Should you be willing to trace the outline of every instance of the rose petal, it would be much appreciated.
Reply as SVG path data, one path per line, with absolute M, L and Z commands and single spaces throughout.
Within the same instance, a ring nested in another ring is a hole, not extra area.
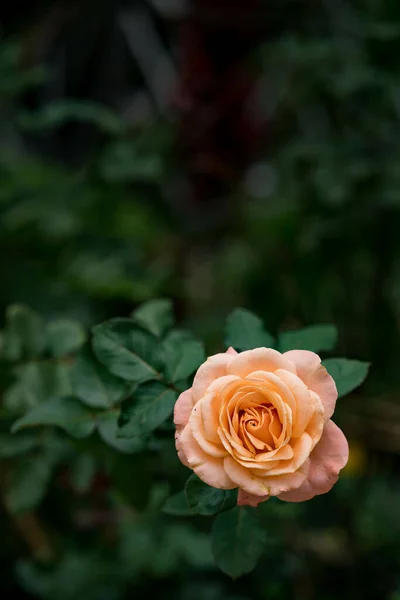
M 303 433 L 303 434 L 293 445 L 293 451 L 294 455 L 292 459 L 288 461 L 281 461 L 279 466 L 275 468 L 270 471 L 269 475 L 279 475 L 287 473 L 292 473 L 298 470 L 298 469 L 308 458 L 312 449 L 312 439 L 307 433 Z
M 232 353 L 221 353 L 209 357 L 203 365 L 201 365 L 195 375 L 192 388 L 194 401 L 195 403 L 202 398 L 213 381 L 228 374 L 227 371 L 227 367 L 233 359 Z
M 187 424 L 194 405 L 194 402 L 192 394 L 192 390 L 191 388 L 181 393 L 176 402 L 174 408 L 174 424 L 179 427 L 183 427 Z
M 277 376 L 286 384 L 293 396 L 295 401 L 295 409 L 292 408 L 293 414 L 293 426 L 292 435 L 295 437 L 299 437 L 305 430 L 314 412 L 314 402 L 306 385 L 300 377 L 286 370 L 282 370 L 278 369 L 275 374 Z
M 183 465 L 190 468 L 187 458 L 181 446 L 180 441 L 180 436 L 182 431 L 182 427 L 181 426 L 181 430 L 176 432 L 175 435 L 175 445 L 179 460 L 180 460 Z
M 266 501 L 271 497 L 267 495 L 263 496 L 258 496 L 248 493 L 241 489 L 239 489 L 237 502 L 238 506 L 244 506 L 249 505 L 247 506 L 257 507 L 260 503 Z
M 219 424 L 219 414 L 222 397 L 220 394 L 221 390 L 228 384 L 234 380 L 239 379 L 235 376 L 230 375 L 221 377 L 214 381 L 208 388 L 206 393 L 199 403 L 204 430 L 204 434 L 207 439 L 215 443 L 219 442 L 218 430 Z
M 278 496 L 284 491 L 285 492 L 292 489 L 297 489 L 303 484 L 307 477 L 310 465 L 310 461 L 308 458 L 299 469 L 293 473 L 289 473 L 281 475 L 273 476 L 267 476 L 268 482 L 271 488 L 271 495 Z
M 224 467 L 226 472 L 229 477 L 236 485 L 235 487 L 239 487 L 248 493 L 260 496 L 264 496 L 269 494 L 269 491 L 266 485 L 266 480 L 255 476 L 251 470 L 242 466 L 230 456 L 224 459 Z
M 227 373 L 237 375 L 240 377 L 245 377 L 251 373 L 257 371 L 262 371 L 273 372 L 279 369 L 285 369 L 294 373 L 296 373 L 296 369 L 292 362 L 282 354 L 275 350 L 268 348 L 256 348 L 256 349 L 245 351 L 233 357 L 227 367 Z
M 229 347 L 226 352 L 226 354 L 230 355 L 234 355 L 238 354 L 236 350 L 232 347 Z
M 223 461 L 224 459 L 212 457 L 204 452 L 193 436 L 190 425 L 187 425 L 182 432 L 179 439 L 180 446 L 190 467 L 202 481 L 213 487 L 220 489 L 233 489 L 238 486 L 230 479 L 225 471 Z
M 199 401 L 193 409 L 189 421 L 190 426 L 193 436 L 204 452 L 213 457 L 223 457 L 227 455 L 227 452 L 223 446 L 218 435 L 215 443 L 206 438 L 202 417 L 202 409 L 201 405 L 205 398 Z
M 313 449 L 319 441 L 322 435 L 323 430 L 325 425 L 324 418 L 324 409 L 320 398 L 314 391 L 310 390 L 310 394 L 313 400 L 314 404 L 314 412 L 307 426 L 306 430 L 313 439 Z
M 333 413 L 338 395 L 336 385 L 333 379 L 321 364 L 321 360 L 319 356 L 311 351 L 301 350 L 294 350 L 284 353 L 284 356 L 292 362 L 296 366 L 297 375 L 301 378 L 308 388 L 317 393 L 320 398 L 325 410 L 325 423 L 329 420 Z
M 325 426 L 320 442 L 316 446 L 310 456 L 310 469 L 306 481 L 297 489 L 282 494 L 278 497 L 283 501 L 295 502 L 306 501 L 317 495 L 323 494 L 329 491 L 338 480 L 339 471 L 347 464 L 349 450 L 347 441 L 343 433 L 331 420 Z
M 309 468 L 309 459 L 295 472 L 282 475 L 273 476 L 257 477 L 257 474 L 253 471 L 244 467 L 238 463 L 231 457 L 224 458 L 224 467 L 229 477 L 235 484 L 246 492 L 253 495 L 263 496 L 267 495 L 276 496 L 280 495 L 284 491 L 300 487 L 306 479 Z

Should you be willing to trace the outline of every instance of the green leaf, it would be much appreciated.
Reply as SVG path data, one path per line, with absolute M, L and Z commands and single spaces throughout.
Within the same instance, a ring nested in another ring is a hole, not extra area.
M 370 363 L 361 361 L 342 358 L 331 358 L 323 361 L 323 364 L 335 381 L 338 391 L 339 397 L 342 397 L 361 385 L 366 378 L 368 374 Z
M 245 309 L 237 308 L 227 317 L 225 332 L 225 342 L 228 347 L 232 346 L 234 348 L 241 351 L 248 350 L 260 347 L 274 347 L 274 339 L 272 335 L 266 331 L 262 320 L 251 312 Z
M 187 332 L 174 331 L 164 340 L 163 344 L 165 368 L 165 374 L 168 382 L 178 382 L 192 375 L 206 359 L 203 345 L 199 342 L 195 340 Z
M 118 140 L 116 143 L 108 144 L 99 162 L 99 170 L 103 178 L 109 182 L 152 182 L 159 181 L 163 174 L 164 168 L 162 156 L 154 152 L 143 152 L 137 145 L 134 140 Z
M 135 437 L 131 439 L 123 439 L 117 436 L 119 432 L 118 427 L 118 422 L 119 412 L 115 411 L 105 411 L 104 413 L 100 413 L 97 418 L 98 422 L 98 432 L 101 438 L 106 444 L 122 453 L 131 454 L 144 450 L 146 446 L 145 441 L 140 437 Z
M 154 481 L 155 473 L 154 468 L 153 457 L 142 453 L 134 455 L 130 454 L 113 453 L 108 458 L 106 466 L 106 474 L 110 481 L 113 492 L 124 504 L 131 505 L 140 511 L 144 510 L 148 505 L 149 497 Z
M 236 506 L 237 501 L 237 490 L 223 490 L 214 488 L 207 485 L 194 474 L 192 474 L 187 481 L 185 487 L 185 492 L 188 504 L 196 513 L 204 516 L 213 515 Z
M 5 458 L 9 458 L 21 455 L 32 450 L 38 446 L 38 438 L 34 435 L 24 434 L 18 435 L 2 434 L 0 437 L 0 457 Z
M 44 457 L 40 456 L 33 459 L 24 460 L 11 472 L 10 477 L 7 483 L 5 495 L 5 502 L 9 511 L 14 514 L 34 509 L 40 504 L 46 492 L 50 481 L 52 470 L 51 462 Z
M 162 512 L 170 515 L 177 516 L 188 516 L 196 514 L 195 508 L 191 508 L 188 503 L 186 492 L 182 491 L 168 498 L 165 502 L 162 508 Z
M 21 418 L 15 422 L 12 428 L 13 433 L 29 427 L 46 426 L 57 426 L 63 429 L 71 436 L 78 439 L 87 437 L 92 434 L 96 426 L 96 421 L 94 415 L 77 399 L 73 397 L 56 397 L 33 408 Z
M 89 454 L 79 454 L 71 466 L 70 477 L 73 488 L 79 493 L 87 493 L 90 489 L 95 477 L 97 469 L 97 465 L 94 457 Z
M 132 399 L 126 402 L 122 409 L 121 418 L 122 424 L 119 431 L 119 437 L 132 437 L 142 435 L 151 432 L 163 423 L 172 413 L 178 394 L 173 390 L 158 382 L 148 382 L 141 385 L 134 391 Z
M 141 383 L 153 379 L 160 379 L 160 360 L 157 341 L 150 333 L 140 329 L 131 319 L 112 319 L 93 328 L 93 349 L 99 361 L 113 374 L 124 379 L 137 383 Z
M 33 362 L 18 366 L 14 371 L 17 381 L 8 389 L 4 395 L 4 405 L 11 412 L 18 412 L 25 411 L 54 396 L 62 396 L 71 394 L 70 370 L 69 365 L 56 362 L 45 361 L 47 362 Z
M 132 312 L 132 318 L 141 326 L 149 331 L 158 338 L 174 325 L 174 319 L 171 299 L 154 299 L 145 303 Z
M 4 333 L 3 348 L 3 355 L 5 359 L 13 361 L 21 360 L 23 358 L 33 358 L 39 356 L 43 350 L 45 345 L 45 340 L 43 324 L 42 320 L 39 315 L 26 306 L 15 304 L 8 307 L 6 311 L 6 325 Z
M 96 358 L 88 343 L 78 354 L 71 371 L 71 376 L 73 393 L 87 405 L 96 408 L 106 408 L 111 407 L 125 396 L 130 386 L 121 379 L 112 375 Z
M 108 109 L 99 104 L 92 102 L 85 102 L 70 99 L 64 100 L 54 101 L 40 110 L 33 112 L 24 112 L 19 114 L 19 125 L 24 128 L 30 130 L 43 130 L 55 128 L 67 123 L 76 121 L 95 125 L 102 131 L 109 134 L 121 134 L 124 130 L 124 123 L 118 116 Z
M 86 334 L 84 329 L 80 323 L 70 320 L 58 320 L 50 322 L 47 326 L 47 338 L 51 353 L 55 357 L 61 357 L 70 354 L 75 351 L 83 345 L 86 338 Z
M 255 510 L 248 507 L 237 507 L 222 513 L 215 518 L 212 530 L 212 545 L 214 557 L 217 564 L 222 571 L 234 578 L 236 578 L 250 572 L 255 567 L 264 547 L 266 540 L 266 536 L 256 515 Z
M 338 336 L 336 327 L 328 324 L 320 324 L 292 331 L 286 331 L 279 334 L 278 343 L 278 348 L 280 352 L 284 352 L 295 349 L 307 350 L 315 352 L 328 351 L 332 351 L 336 345 Z

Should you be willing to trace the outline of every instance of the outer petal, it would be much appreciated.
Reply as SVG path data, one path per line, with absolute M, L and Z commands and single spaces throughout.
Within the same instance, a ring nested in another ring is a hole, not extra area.
M 238 354 L 236 350 L 232 347 L 230 347 L 226 350 L 226 354 L 231 355 L 236 355 Z
M 178 431 L 175 434 L 175 443 L 176 449 L 178 456 L 179 459 L 183 465 L 190 468 L 190 466 L 188 462 L 185 454 L 180 443 L 180 439 L 181 431 Z M 181 430 L 182 430 L 183 426 L 181 426 Z
M 213 457 L 205 453 L 194 438 L 189 424 L 187 425 L 182 432 L 179 439 L 179 443 L 187 461 L 188 466 L 206 483 L 211 486 L 220 489 L 233 489 L 238 486 L 230 479 L 225 471 L 224 466 L 223 459 Z
M 271 497 L 267 495 L 263 496 L 258 496 L 248 493 L 241 489 L 239 489 L 237 502 L 238 506 L 244 506 L 249 505 L 247 506 L 257 507 L 260 503 L 266 501 Z
M 228 454 L 221 442 L 218 436 L 217 436 L 216 440 L 208 438 L 205 432 L 204 425 L 202 418 L 202 405 L 204 401 L 204 398 L 199 402 L 191 413 L 189 422 L 192 434 L 199 445 L 207 455 L 218 458 L 224 457 Z
M 266 480 L 255 476 L 250 469 L 244 467 L 231 457 L 226 457 L 224 460 L 224 467 L 227 473 L 232 480 L 236 484 L 235 487 L 239 487 L 248 493 L 252 495 L 264 496 L 270 493 L 266 484 Z
M 299 469 L 306 461 L 309 458 L 312 447 L 312 439 L 307 433 L 303 433 L 303 434 L 296 442 L 293 446 L 294 455 L 293 459 L 289 461 L 288 460 L 286 465 L 282 460 L 277 468 L 271 469 L 268 475 L 270 476 L 275 475 L 282 475 L 286 473 L 293 473 Z
M 306 479 L 309 468 L 309 460 L 307 460 L 296 472 L 273 476 L 257 477 L 255 473 L 250 469 L 244 467 L 237 462 L 231 457 L 224 458 L 224 467 L 229 477 L 244 491 L 250 494 L 263 497 L 267 495 L 278 496 L 284 491 L 300 487 Z
M 182 428 L 188 423 L 191 412 L 194 405 L 194 402 L 191 388 L 181 393 L 176 402 L 174 408 L 174 423 L 178 428 Z
M 336 385 L 333 379 L 321 364 L 321 360 L 319 356 L 311 351 L 301 350 L 294 350 L 284 353 L 285 357 L 295 364 L 298 376 L 303 380 L 307 387 L 317 393 L 320 398 L 325 410 L 325 423 L 329 420 L 333 413 L 338 395 Z
M 310 456 L 310 469 L 306 480 L 298 489 L 283 493 L 278 497 L 282 500 L 293 502 L 298 502 L 308 500 L 317 495 L 323 494 L 329 491 L 338 480 L 339 471 L 346 465 L 348 458 L 349 451 L 347 441 L 342 431 L 330 420 L 326 425 L 320 441 L 316 446 Z
M 262 371 L 273 372 L 279 369 L 285 369 L 294 373 L 296 372 L 295 366 L 294 366 L 289 357 L 287 357 L 275 350 L 268 348 L 256 348 L 256 349 L 245 351 L 233 356 L 227 368 L 227 373 L 237 375 L 240 377 L 245 377 L 251 373 L 257 371 Z
M 218 444 L 220 443 L 220 439 L 218 435 L 219 421 L 219 416 L 221 400 L 220 392 L 225 386 L 234 380 L 237 379 L 236 376 L 228 375 L 217 379 L 210 385 L 204 397 L 200 400 L 196 409 L 201 413 L 201 417 L 204 429 L 204 435 L 208 440 Z
M 234 357 L 231 352 L 227 352 L 214 355 L 208 358 L 207 361 L 200 366 L 194 378 L 192 389 L 193 393 L 194 403 L 198 402 L 204 395 L 211 383 L 216 379 L 227 375 L 227 367 Z
M 277 370 L 276 375 L 287 385 L 295 400 L 295 411 L 292 407 L 293 415 L 293 426 L 292 435 L 295 437 L 299 437 L 305 430 L 315 410 L 313 398 L 312 398 L 309 390 L 301 378 L 286 370 Z

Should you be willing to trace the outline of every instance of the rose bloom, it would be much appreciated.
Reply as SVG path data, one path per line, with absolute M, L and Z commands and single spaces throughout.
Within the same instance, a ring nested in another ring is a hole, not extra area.
M 175 405 L 174 414 L 176 448 L 181 462 L 194 471 L 199 478 L 212 487 L 222 489 L 239 488 L 238 504 L 255 506 L 273 496 L 292 502 L 308 500 L 316 495 L 328 492 L 337 481 L 339 472 L 348 461 L 348 445 L 344 434 L 330 419 L 334 411 L 337 395 L 335 382 L 322 365 L 318 355 L 310 351 L 294 350 L 282 354 L 273 349 L 261 348 L 238 353 L 231 348 L 227 352 L 212 356 L 198 369 L 191 388 L 180 395 Z

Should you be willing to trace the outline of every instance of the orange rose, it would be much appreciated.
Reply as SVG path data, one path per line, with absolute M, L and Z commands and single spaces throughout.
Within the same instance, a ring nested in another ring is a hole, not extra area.
M 334 411 L 337 395 L 335 382 L 322 365 L 319 356 L 310 351 L 294 350 L 283 354 L 269 348 L 258 348 L 237 354 L 232 348 L 225 353 L 212 356 L 198 369 L 191 388 L 181 394 L 176 403 L 174 413 L 176 447 L 181 462 L 190 468 L 208 485 L 222 489 L 239 488 L 238 504 L 255 506 L 274 495 L 283 500 L 297 502 L 328 492 L 337 481 L 339 472 L 346 464 L 348 457 L 348 445 L 344 434 L 330 419 Z

